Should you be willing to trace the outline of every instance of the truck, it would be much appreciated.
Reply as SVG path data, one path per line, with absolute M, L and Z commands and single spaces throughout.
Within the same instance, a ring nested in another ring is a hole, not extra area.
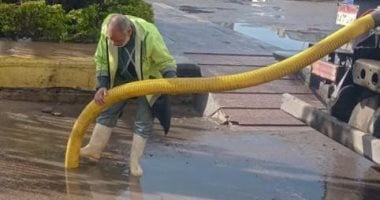
M 309 86 L 327 107 L 330 114 L 340 120 L 347 123 L 351 126 L 379 138 L 380 136 L 380 47 L 379 49 L 380 30 L 376 28 L 371 32 L 356 39 L 338 49 L 324 58 L 312 64 L 309 82 Z M 376 9 L 380 2 L 376 0 L 356 0 L 350 2 L 351 4 L 342 3 L 339 7 L 337 17 L 337 23 L 343 25 L 350 22 L 349 15 L 360 17 Z
M 322 103 L 326 105 L 328 114 L 343 122 L 348 124 L 352 127 L 369 134 L 380 139 L 380 29 L 376 28 L 369 33 L 361 36 L 338 49 L 309 66 L 303 74 L 305 82 Z M 380 0 L 348 0 L 344 1 L 337 1 L 338 9 L 336 23 L 342 25 L 346 25 L 358 18 L 376 9 L 380 4 Z M 285 58 L 291 54 L 281 56 L 280 53 L 274 53 L 275 57 L 280 60 Z

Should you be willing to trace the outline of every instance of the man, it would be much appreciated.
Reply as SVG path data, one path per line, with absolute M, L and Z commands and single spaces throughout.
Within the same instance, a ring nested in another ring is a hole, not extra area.
M 176 62 L 170 54 L 161 35 L 154 25 L 140 18 L 118 14 L 112 14 L 105 19 L 102 25 L 101 34 L 95 55 L 97 78 L 97 90 L 93 100 L 100 105 L 104 105 L 107 94 L 107 90 L 116 86 L 134 81 L 141 80 L 161 78 L 171 78 L 176 77 Z M 135 176 L 141 176 L 143 172 L 140 166 L 140 159 L 143 154 L 146 142 L 152 131 L 153 121 L 153 113 L 158 97 L 149 95 L 147 96 L 138 98 L 138 108 L 134 125 L 134 131 L 132 145 L 130 153 L 130 173 Z M 127 101 L 123 101 L 111 106 L 101 113 L 96 122 L 91 138 L 88 145 L 81 149 L 80 155 L 94 160 L 98 160 L 110 137 L 112 130 L 118 120 Z

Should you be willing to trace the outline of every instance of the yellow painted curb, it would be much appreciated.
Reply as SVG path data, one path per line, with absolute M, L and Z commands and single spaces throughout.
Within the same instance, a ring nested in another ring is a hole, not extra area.
M 5 88 L 45 88 L 60 87 L 87 90 L 94 90 L 95 86 L 95 64 L 92 57 L 71 57 L 55 59 L 47 58 L 26 57 L 12 56 L 0 56 L 0 87 Z

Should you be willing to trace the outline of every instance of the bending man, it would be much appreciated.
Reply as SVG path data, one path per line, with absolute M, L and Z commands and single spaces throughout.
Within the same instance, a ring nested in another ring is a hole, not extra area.
M 108 89 L 123 84 L 141 80 L 163 78 L 171 78 L 176 77 L 176 62 L 170 54 L 162 37 L 156 27 L 152 24 L 140 18 L 118 14 L 112 14 L 107 17 L 102 24 L 101 35 L 97 47 L 95 55 L 97 78 L 97 90 L 93 100 L 100 105 L 104 104 Z M 134 124 L 134 131 L 132 145 L 130 153 L 130 173 L 135 176 L 141 176 L 143 171 L 140 165 L 140 159 L 143 154 L 147 138 L 151 135 L 153 123 L 153 117 L 162 114 L 168 114 L 161 112 L 168 109 L 157 108 L 157 99 L 162 102 L 158 96 L 149 96 L 138 97 L 138 108 Z M 121 115 L 126 104 L 126 100 L 111 106 L 101 113 L 97 119 L 95 127 L 88 145 L 81 149 L 80 155 L 94 160 L 100 159 L 101 153 L 107 144 L 113 128 Z M 153 113 L 158 109 L 161 113 Z M 168 106 L 167 102 L 160 105 Z

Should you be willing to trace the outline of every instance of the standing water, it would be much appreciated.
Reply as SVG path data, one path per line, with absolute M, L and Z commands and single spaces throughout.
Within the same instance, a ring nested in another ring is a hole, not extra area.
M 266 43 L 274 46 L 279 48 L 283 50 L 298 51 L 302 50 L 308 47 L 309 43 L 313 43 L 319 41 L 327 35 L 327 31 L 313 30 L 302 31 L 296 30 L 289 30 L 282 28 L 260 27 L 254 27 L 247 23 L 234 23 L 233 30 Z

